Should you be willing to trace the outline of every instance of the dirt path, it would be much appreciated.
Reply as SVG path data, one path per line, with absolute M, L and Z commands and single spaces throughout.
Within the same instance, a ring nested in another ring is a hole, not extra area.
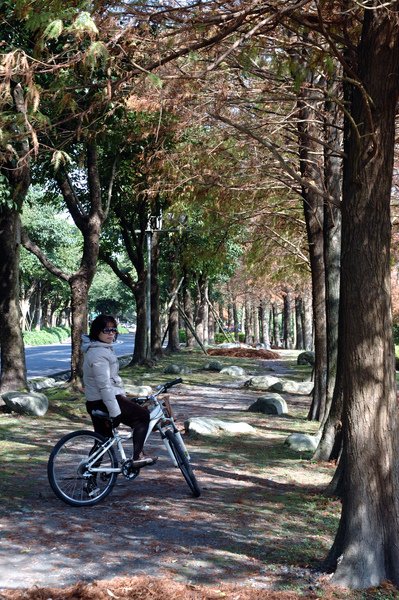
M 172 576 L 179 581 L 197 584 L 211 584 L 217 582 L 231 582 L 267 588 L 277 579 L 287 577 L 312 582 L 315 574 L 306 567 L 288 567 L 281 564 L 272 574 L 265 564 L 274 551 L 268 540 L 273 526 L 273 515 L 258 514 L 254 508 L 269 493 L 278 495 L 293 487 L 292 483 L 271 481 L 251 466 L 251 459 L 240 455 L 232 456 L 221 447 L 215 454 L 199 440 L 188 441 L 194 467 L 203 490 L 202 498 L 193 499 L 179 471 L 171 468 L 169 459 L 155 436 L 148 450 L 159 454 L 159 461 L 155 466 L 143 470 L 139 477 L 130 482 L 120 476 L 111 495 L 95 508 L 71 508 L 57 499 L 48 486 L 46 473 L 43 467 L 30 470 L 25 504 L 15 509 L 8 507 L 1 511 L 0 589 L 71 585 L 76 582 L 136 575 Z M 188 417 L 205 415 L 226 418 L 245 410 L 260 394 L 232 384 L 221 386 L 183 386 L 170 397 L 180 424 Z M 276 372 L 282 374 L 286 368 L 285 360 L 266 361 Z M 54 443 L 63 431 L 48 432 L 50 442 Z M 266 443 L 267 430 L 258 439 L 260 445 Z M 258 419 L 246 412 L 242 420 Z M 302 398 L 296 402 L 308 403 L 309 398 Z

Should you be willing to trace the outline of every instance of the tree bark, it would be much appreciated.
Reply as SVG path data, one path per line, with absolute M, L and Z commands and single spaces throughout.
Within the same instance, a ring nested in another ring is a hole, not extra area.
M 19 291 L 19 279 L 20 235 L 21 228 L 20 214 L 30 183 L 29 143 L 22 126 L 20 117 L 26 114 L 26 109 L 24 93 L 21 84 L 15 84 L 12 90 L 13 107 L 16 116 L 13 125 L 13 134 L 17 131 L 21 134 L 21 141 L 14 147 L 10 158 L 1 169 L 1 173 L 7 180 L 11 196 L 11 206 L 3 203 L 0 208 L 0 241 L 1 245 L 0 260 L 0 315 L 1 321 L 0 334 L 1 356 L 0 391 L 27 389 L 26 369 L 24 347 L 20 324 Z
M 80 378 L 82 371 L 83 356 L 80 351 L 82 332 L 87 333 L 87 302 L 89 283 L 87 277 L 77 274 L 70 278 L 69 282 L 71 293 L 71 316 L 72 320 L 71 337 L 72 352 L 71 357 L 71 381 L 76 381 Z
M 151 272 L 151 356 L 158 360 L 162 355 L 162 341 L 160 317 L 160 297 L 159 274 L 159 261 L 160 255 L 159 232 L 154 230 L 152 237 L 152 249 Z
M 245 308 L 245 319 L 244 323 L 245 339 L 245 344 L 253 344 L 254 340 L 253 316 L 252 307 L 252 303 L 247 294 L 246 296 L 244 308 Z
M 324 241 L 326 273 L 326 304 L 327 326 L 327 346 L 328 350 L 326 408 L 325 414 L 321 424 L 322 434 L 318 447 L 314 455 L 314 459 L 321 460 L 336 460 L 340 454 L 342 441 L 342 371 L 338 372 L 339 316 L 340 270 L 341 242 L 341 215 L 340 204 L 342 192 L 342 162 L 341 155 L 343 122 L 337 107 L 328 102 L 326 108 L 326 140 L 328 144 L 325 148 L 325 183 L 331 197 L 336 199 L 336 204 L 326 204 L 324 212 Z M 339 91 L 335 83 L 330 91 L 338 98 Z
M 1 365 L 0 392 L 11 390 L 23 390 L 27 388 L 26 369 L 23 340 L 20 325 L 19 292 L 19 274 L 20 218 L 18 212 L 4 207 L 0 211 L 0 237 L 2 248 L 0 255 L 0 313 L 2 325 L 0 329 Z
M 345 144 L 342 226 L 341 301 L 343 392 L 344 411 L 343 430 L 344 482 L 340 525 L 327 561 L 336 568 L 333 580 L 335 584 L 353 588 L 375 587 L 387 579 L 399 585 L 399 433 L 391 311 L 390 282 L 390 254 L 391 232 L 390 205 L 395 137 L 395 119 L 398 96 L 399 46 L 398 5 L 395 1 L 390 13 L 380 10 L 364 10 L 361 38 L 357 50 L 356 64 L 360 85 L 352 85 L 351 116 L 358 129 L 352 130 Z
M 183 296 L 183 306 L 184 312 L 188 319 L 193 328 L 193 305 L 192 301 L 191 292 L 188 283 L 188 277 L 186 274 L 184 279 Z M 186 339 L 186 348 L 193 348 L 194 344 L 194 337 L 192 332 L 190 328 L 185 323 Z
M 206 292 L 207 281 L 206 277 L 202 274 L 198 277 L 197 286 L 196 311 L 195 318 L 195 330 L 198 337 L 204 344 L 204 329 L 205 313 L 206 297 L 205 290 Z
M 324 211 L 324 255 L 326 278 L 326 308 L 327 330 L 327 376 L 326 409 L 322 423 L 322 427 L 328 416 L 333 398 L 335 382 L 337 371 L 338 347 L 338 332 L 340 281 L 341 233 L 341 207 L 340 209 L 342 190 L 342 160 L 341 156 L 342 140 L 342 118 L 337 106 L 328 101 L 326 105 L 325 134 L 326 143 L 324 156 L 325 174 L 325 184 L 330 196 L 335 199 L 335 203 L 325 204 Z M 339 97 L 339 90 L 335 84 L 330 88 L 330 94 L 335 97 Z
M 278 309 L 277 304 L 276 302 L 272 302 L 272 306 L 273 334 L 273 344 L 276 348 L 280 347 L 280 331 L 278 315 Z
M 312 302 L 311 294 L 308 290 L 303 296 L 302 326 L 304 344 L 304 349 L 312 351 L 314 348 L 313 337 Z
M 180 351 L 179 340 L 179 321 L 178 298 L 176 293 L 169 310 L 168 331 L 168 338 L 167 351 L 170 352 L 175 353 Z M 177 274 L 174 268 L 171 273 L 170 286 L 173 291 L 177 288 L 178 284 L 178 279 Z
M 146 326 L 147 322 L 146 315 L 146 271 L 144 270 L 133 286 L 132 289 L 135 299 L 136 305 L 136 328 L 134 350 L 130 365 L 142 364 L 146 359 L 146 349 L 147 345 Z
M 234 330 L 234 334 L 235 340 L 239 340 L 239 324 L 238 311 L 237 304 L 236 300 L 233 300 L 232 306 L 233 318 Z
M 283 297 L 283 303 L 284 301 L 283 310 L 283 340 L 284 348 L 288 349 L 292 348 L 291 328 L 292 314 L 292 296 L 290 291 L 286 290 Z
M 325 278 L 323 224 L 323 198 L 312 189 L 302 186 L 303 203 L 307 234 L 312 283 L 313 316 L 315 355 L 314 378 L 314 387 L 312 403 L 308 416 L 309 420 L 319 420 L 323 418 L 326 407 L 327 375 L 327 340 Z M 299 121 L 298 125 L 299 143 L 300 169 L 303 179 L 317 183 L 319 189 L 323 189 L 324 178 L 323 169 L 323 148 L 318 140 L 322 139 L 322 133 L 318 124 L 317 110 L 322 98 L 317 99 L 313 85 L 313 76 L 309 72 L 309 81 L 303 86 L 298 99 L 298 113 Z
M 214 344 L 215 342 L 215 330 L 217 326 L 215 318 L 214 313 L 210 305 L 208 305 L 208 343 L 210 344 Z
M 296 335 L 296 342 L 295 347 L 299 350 L 304 349 L 303 332 L 302 323 L 303 301 L 302 297 L 298 293 L 295 297 L 295 313 Z
M 260 338 L 266 349 L 270 349 L 270 337 L 269 333 L 270 323 L 270 303 L 268 300 L 262 299 L 260 305 Z
M 260 340 L 259 316 L 259 307 L 257 302 L 255 301 L 253 305 L 252 306 L 252 311 L 253 333 L 253 341 L 254 345 L 259 344 Z

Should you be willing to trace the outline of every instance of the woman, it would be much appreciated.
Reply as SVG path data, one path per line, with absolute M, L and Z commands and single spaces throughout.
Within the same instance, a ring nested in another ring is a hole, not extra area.
M 83 378 L 86 401 L 86 408 L 91 417 L 95 431 L 107 437 L 111 436 L 111 426 L 109 422 L 100 418 L 92 416 L 92 410 L 99 409 L 109 413 L 115 427 L 122 423 L 133 428 L 133 468 L 140 468 L 154 463 L 156 458 L 144 456 L 142 452 L 150 418 L 148 410 L 138 404 L 132 399 L 126 398 L 122 380 L 119 375 L 119 363 L 113 348 L 113 343 L 117 338 L 118 333 L 116 320 L 111 316 L 101 314 L 94 319 L 91 325 L 88 338 L 83 343 L 84 360 L 83 367 Z

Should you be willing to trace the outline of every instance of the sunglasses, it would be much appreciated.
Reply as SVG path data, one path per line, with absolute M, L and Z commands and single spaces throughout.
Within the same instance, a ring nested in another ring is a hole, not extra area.
M 102 329 L 102 333 L 107 334 L 112 333 L 116 333 L 118 332 L 117 328 L 113 327 L 111 328 L 106 328 Z

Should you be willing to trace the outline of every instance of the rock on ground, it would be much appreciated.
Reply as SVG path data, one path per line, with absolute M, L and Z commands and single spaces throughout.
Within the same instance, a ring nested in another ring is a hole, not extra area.
M 234 433 L 238 434 L 245 433 L 255 433 L 256 431 L 254 427 L 246 423 L 240 423 L 224 421 L 219 419 L 203 417 L 194 417 L 184 421 L 185 430 L 187 434 L 208 435 L 218 435 L 222 433 Z
M 11 391 L 3 394 L 2 398 L 7 407 L 10 411 L 22 414 L 36 416 L 41 416 L 45 415 L 48 409 L 48 399 L 44 394 L 37 392 L 25 392 Z

